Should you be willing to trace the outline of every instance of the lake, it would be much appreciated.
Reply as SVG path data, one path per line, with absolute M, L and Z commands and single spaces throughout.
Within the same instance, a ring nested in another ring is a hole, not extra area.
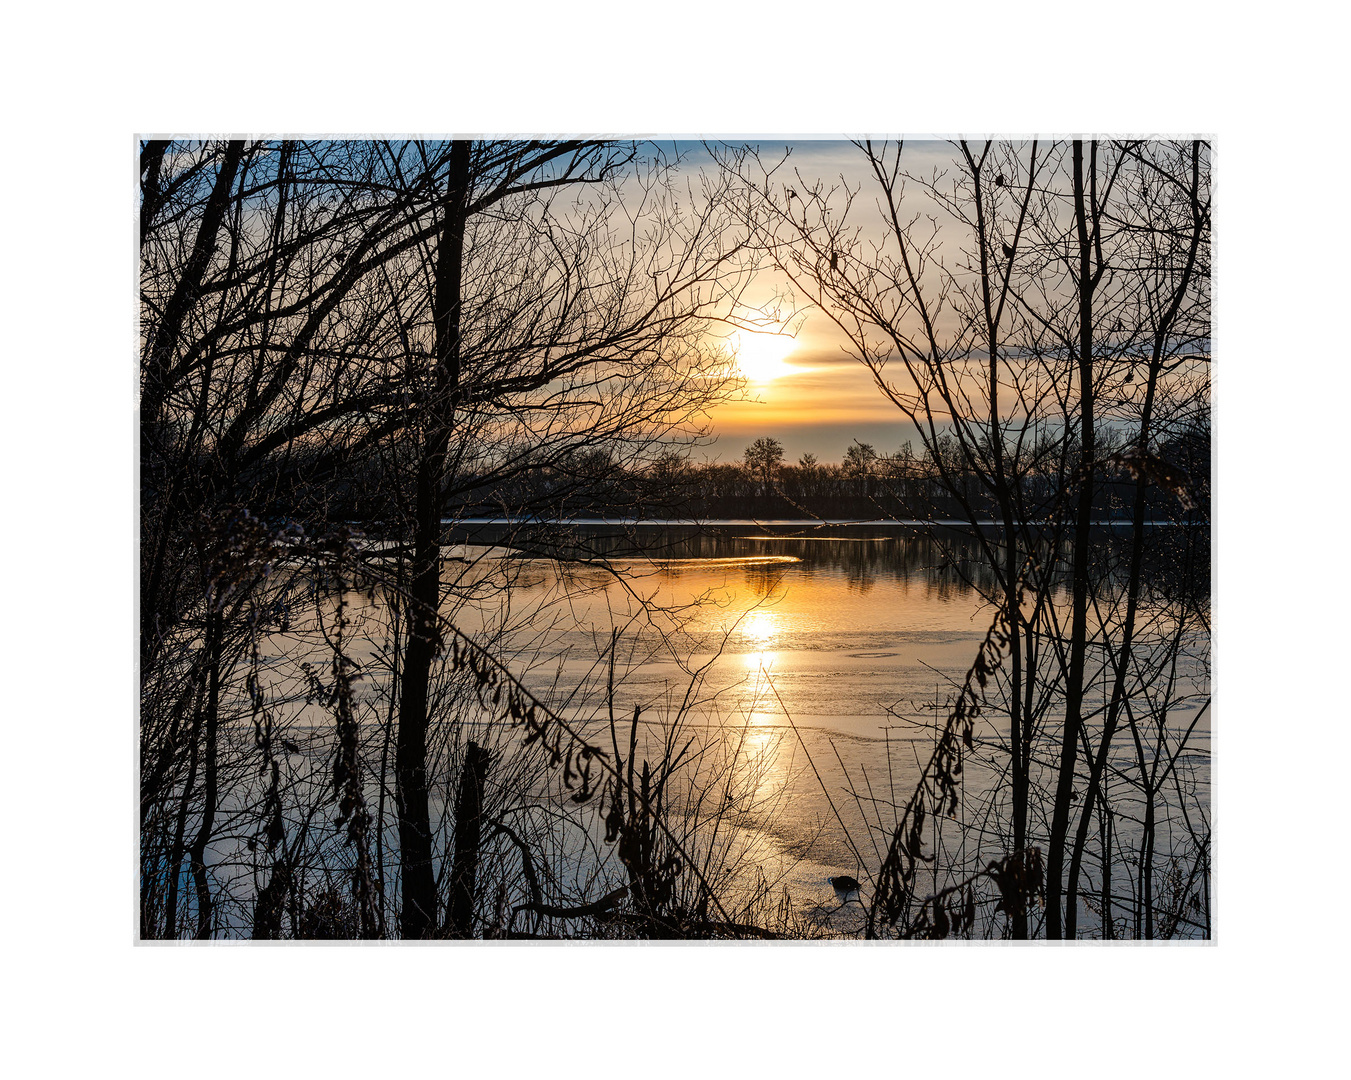
M 874 524 L 746 523 L 526 526 L 481 521 L 447 526 L 443 551 L 444 617 L 483 646 L 591 744 L 625 751 L 632 717 L 639 760 L 680 760 L 664 796 L 687 858 L 739 904 L 741 921 L 792 925 L 796 936 L 859 935 L 865 916 L 858 894 L 838 894 L 828 880 L 845 874 L 863 881 L 865 900 L 896 822 L 991 623 L 996 582 L 977 539 L 958 529 Z M 1115 738 L 1104 783 L 1113 813 L 1099 842 L 1114 852 L 1113 903 L 1137 906 L 1139 865 L 1163 863 L 1189 899 L 1196 875 L 1184 872 L 1209 824 L 1209 613 L 1184 625 L 1173 620 L 1180 558 L 1174 533 L 1151 528 L 1139 649 L 1178 648 L 1137 699 L 1137 726 Z M 529 840 L 556 893 L 582 903 L 625 882 L 605 833 L 604 797 L 576 805 L 559 769 L 522 744 L 523 731 L 492 719 L 463 681 L 444 671 L 437 685 L 440 714 L 458 720 L 435 728 L 429 746 L 433 822 L 447 851 L 452 837 L 455 769 L 468 738 L 493 748 L 489 798 L 495 819 Z M 922 895 L 954 883 L 956 874 L 1009 853 L 1007 716 L 999 716 L 997 675 L 965 765 L 956 814 L 927 828 L 926 845 L 942 855 L 916 884 Z M 379 841 L 374 856 L 390 891 L 397 887 L 397 842 L 389 774 L 391 589 L 347 593 L 345 650 L 362 668 L 355 702 L 371 777 L 366 794 Z M 260 683 L 281 726 L 301 748 L 286 764 L 300 806 L 311 804 L 305 790 L 326 784 L 333 751 L 332 719 L 311 688 L 329 660 L 314 624 L 299 618 L 286 632 L 269 634 L 260 651 Z M 1031 837 L 1045 837 L 1063 706 L 1051 694 L 1032 768 Z M 1119 619 L 1119 554 L 1130 530 L 1099 529 L 1094 545 L 1104 582 L 1094 619 Z M 212 851 L 219 877 L 238 876 L 243 895 L 260 872 L 254 850 L 224 839 Z M 1108 687 L 1100 650 L 1088 656 L 1085 712 L 1089 726 L 1099 725 Z M 519 879 L 501 839 L 485 873 Z M 1081 903 L 1080 932 L 1098 934 L 1101 904 Z M 986 902 L 978 935 L 1002 933 L 1005 923 Z M 222 810 L 252 822 L 257 790 Z M 1047 599 L 1056 619 L 1067 620 L 1069 592 L 1057 587 Z M 1195 911 L 1175 927 L 1175 936 L 1197 936 L 1203 920 Z M 1144 846 L 1144 787 L 1154 789 L 1149 847 Z M 253 724 L 238 727 L 241 755 L 248 756 Z M 1099 888 L 1098 862 L 1087 858 L 1084 881 Z M 324 610 L 323 590 L 311 590 L 310 611 Z M 332 858 L 346 859 L 335 833 Z
M 905 802 L 994 613 L 981 593 L 994 590 L 994 579 L 974 539 L 957 529 L 908 527 L 885 522 L 830 526 L 746 521 L 706 526 L 589 524 L 533 530 L 487 522 L 456 527 L 445 575 L 463 584 L 510 575 L 509 618 L 503 616 L 504 592 L 458 606 L 452 618 L 466 631 L 498 632 L 502 657 L 539 696 L 584 725 L 604 745 L 608 745 L 607 686 L 611 633 L 619 633 L 612 700 L 619 716 L 640 707 L 648 746 L 658 746 L 678 714 L 681 731 L 716 733 L 752 778 L 749 810 L 735 818 L 746 846 L 777 890 L 785 889 L 805 919 L 840 933 L 855 930 L 862 911 L 855 900 L 843 905 L 826 879 L 846 873 L 864 880 L 880 864 L 898 805 Z M 1208 636 L 1190 631 L 1164 727 L 1185 749 L 1186 784 L 1159 819 L 1170 826 L 1180 799 L 1209 810 L 1209 719 L 1196 716 L 1208 694 Z M 989 797 L 1008 756 L 999 746 L 1005 733 L 997 719 L 978 728 L 978 751 L 967 769 L 958 819 L 931 839 L 957 849 L 964 864 L 1005 853 L 1000 832 L 965 817 L 995 812 Z M 1115 801 L 1129 811 L 1130 739 L 1118 738 L 1107 783 Z M 1101 662 L 1090 661 L 1087 712 L 1100 708 L 1106 691 Z M 1158 529 L 1151 574 L 1166 578 L 1167 529 Z M 1104 530 L 1097 545 L 1106 553 L 1123 539 L 1122 530 Z M 1134 827 L 1126 811 L 1115 842 L 1129 845 Z M 1052 602 L 1066 613 L 1069 593 L 1061 589 Z M 1049 788 L 1049 760 L 1041 763 L 1042 780 Z M 567 562 L 539 556 L 562 550 Z

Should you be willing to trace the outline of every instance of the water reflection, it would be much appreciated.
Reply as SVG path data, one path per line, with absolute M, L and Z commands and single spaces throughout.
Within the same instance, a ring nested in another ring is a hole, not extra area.
M 856 849 L 847 838 L 885 836 L 932 749 L 930 728 L 968 669 L 991 620 L 980 591 L 998 588 L 979 541 L 954 532 L 937 537 L 915 530 L 879 535 L 860 527 L 851 535 L 778 535 L 744 525 L 706 532 L 682 528 L 487 529 L 471 536 L 462 531 L 446 556 L 458 582 L 445 613 L 461 629 L 491 642 L 537 696 L 607 741 L 611 631 L 621 631 L 613 690 L 614 712 L 625 717 L 641 709 L 643 757 L 659 761 L 668 746 L 693 741 L 686 795 L 698 821 L 726 821 L 714 835 L 776 881 L 783 879 L 804 903 L 817 903 L 823 920 L 844 918 L 827 878 L 860 871 L 878 852 Z M 959 815 L 1000 777 L 968 762 Z M 1166 578 L 1168 536 L 1151 542 L 1147 581 Z M 1098 547 L 1108 568 L 1124 546 L 1110 537 Z M 988 725 L 976 737 L 996 744 L 1001 732 Z M 686 693 L 695 671 L 705 680 L 696 693 Z M 486 587 L 501 577 L 512 589 Z M 1101 593 L 1109 615 L 1111 589 Z M 1183 669 L 1183 682 L 1202 676 Z M 996 724 L 993 708 L 982 723 Z
M 777 651 L 772 647 L 778 630 L 778 618 L 776 612 L 762 607 L 748 611 L 738 626 L 739 635 L 746 644 L 747 650 L 744 655 L 744 666 L 754 672 L 771 671 L 777 658 Z
M 759 524 L 748 522 L 702 526 L 654 523 L 635 525 L 473 524 L 448 528 L 448 540 L 504 545 L 521 555 L 576 561 L 633 562 L 671 574 L 708 568 L 740 573 L 749 591 L 762 598 L 777 591 L 789 573 L 799 583 L 818 574 L 829 574 L 859 596 L 866 596 L 883 583 L 921 583 L 935 599 L 945 600 L 996 591 L 999 581 L 987 558 L 987 543 L 998 551 L 999 531 L 987 530 L 980 536 L 958 527 L 913 527 L 885 523 L 821 526 Z M 1208 584 L 1208 546 L 1195 547 L 1184 529 L 1152 528 L 1144 568 L 1147 581 L 1167 590 L 1185 582 Z M 1094 530 L 1095 575 L 1111 580 L 1123 576 L 1130 529 Z

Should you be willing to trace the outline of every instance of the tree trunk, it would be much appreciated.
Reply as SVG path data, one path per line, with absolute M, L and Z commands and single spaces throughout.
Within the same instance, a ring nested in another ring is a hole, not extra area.
M 461 140 L 453 143 L 449 179 L 434 282 L 435 364 L 425 426 L 425 443 L 416 475 L 414 552 L 408 610 L 408 635 L 404 658 L 396 751 L 396 776 L 400 792 L 399 825 L 402 890 L 401 932 L 404 939 L 428 938 L 436 930 L 436 895 L 426 769 L 429 688 L 433 660 L 440 650 L 438 615 L 440 595 L 440 524 L 445 463 L 459 391 L 461 285 L 469 174 L 469 143 Z
M 188 769 L 178 806 L 168 858 L 168 879 L 165 914 L 164 938 L 172 940 L 177 937 L 177 914 L 179 887 L 185 850 L 185 837 L 191 797 L 194 790 L 199 761 L 200 736 L 203 714 L 200 695 L 188 739 L 189 753 Z
M 988 358 L 988 400 L 989 450 L 991 457 L 991 490 L 1003 527 L 1003 572 L 1004 606 L 1009 635 L 1009 700 L 1013 833 L 1013 852 L 1021 852 L 1025 849 L 1029 781 L 1022 702 L 1023 677 L 1020 595 L 1019 522 L 1014 503 L 1015 486 L 1008 474 L 1000 415 L 999 350 L 999 326 L 1003 311 L 1003 298 L 996 303 L 992 287 L 995 271 L 991 263 L 984 204 L 980 181 L 983 153 L 979 161 L 968 152 L 964 141 L 961 146 L 975 181 L 982 300 Z M 1011 934 L 1016 941 L 1027 939 L 1026 907 L 1020 906 L 1010 914 Z M 1030 199 L 1037 154 L 1035 141 L 1032 147 L 1028 194 Z
M 205 863 L 205 852 L 213 832 L 218 789 L 218 722 L 223 630 L 223 614 L 213 610 L 207 616 L 206 647 L 208 654 L 208 689 L 205 720 L 205 740 L 203 769 L 204 801 L 199 831 L 189 851 L 189 861 L 198 898 L 198 925 L 195 937 L 199 940 L 209 939 L 212 927 L 213 907 L 209 877 Z
M 451 892 L 447 923 L 448 937 L 469 938 L 472 932 L 473 905 L 481 839 L 484 790 L 489 763 L 489 752 L 469 741 L 462 771 L 455 812 L 455 840 L 451 879 Z
M 1127 589 L 1127 609 L 1122 631 L 1122 643 L 1118 657 L 1113 662 L 1115 672 L 1100 745 L 1090 767 L 1090 779 L 1073 845 L 1066 885 L 1067 907 L 1066 925 L 1068 933 L 1073 934 L 1078 882 L 1090 822 L 1125 696 L 1125 682 L 1130 668 L 1142 573 L 1147 495 L 1147 479 L 1142 475 L 1136 479 L 1132 518 L 1132 542 Z M 1164 361 L 1164 351 L 1176 317 L 1192 279 L 1203 229 L 1199 203 L 1199 161 L 1200 141 L 1192 143 L 1192 188 L 1190 194 L 1193 219 L 1193 232 L 1183 273 L 1168 306 L 1155 330 L 1145 396 L 1136 446 L 1141 455 L 1149 453 L 1154 400 Z
M 1092 269 L 1092 245 L 1089 233 L 1089 211 L 1085 196 L 1082 140 L 1073 141 L 1074 202 L 1079 251 L 1079 317 L 1078 370 L 1080 418 L 1079 494 L 1072 567 L 1072 610 L 1070 660 L 1066 686 L 1066 706 L 1057 784 L 1046 862 L 1046 923 L 1048 939 L 1060 939 L 1063 933 L 1061 897 L 1065 844 L 1069 823 L 1078 740 L 1082 719 L 1082 707 L 1087 631 L 1086 626 L 1095 447 L 1093 365 L 1093 295 L 1097 280 Z M 1074 915 L 1069 913 L 1069 928 L 1072 933 Z
M 140 412 L 141 430 L 141 467 L 143 471 L 143 534 L 150 520 L 150 512 L 156 501 L 154 478 L 165 470 L 168 463 L 159 456 L 159 418 L 169 392 L 168 376 L 187 315 L 199 298 L 205 276 L 229 202 L 230 194 L 246 146 L 240 141 L 228 142 L 214 185 L 205 206 L 192 251 L 152 339 L 147 344 Z M 143 681 L 154 660 L 162 630 L 157 621 L 161 614 L 160 595 L 170 537 L 175 530 L 177 510 L 171 498 L 160 509 L 166 517 L 151 536 L 143 536 L 143 544 L 151 550 L 141 584 L 141 676 Z M 157 181 L 159 167 L 152 169 Z

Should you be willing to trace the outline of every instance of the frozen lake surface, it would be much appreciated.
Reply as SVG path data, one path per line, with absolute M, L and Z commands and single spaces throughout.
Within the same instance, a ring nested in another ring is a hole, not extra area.
M 615 683 L 615 711 L 627 716 L 636 704 L 653 724 L 667 723 L 690 683 L 689 668 L 703 668 L 700 703 L 682 721 L 686 727 L 712 726 L 738 732 L 767 811 L 747 824 L 759 833 L 759 852 L 798 903 L 826 912 L 840 905 L 826 878 L 844 873 L 864 879 L 881 861 L 898 804 L 904 804 L 931 749 L 933 725 L 942 723 L 994 614 L 981 593 L 994 587 L 976 545 L 953 529 L 939 532 L 860 522 L 827 530 L 798 523 L 730 522 L 715 530 L 653 527 L 638 530 L 592 525 L 579 530 L 578 544 L 597 560 L 580 566 L 494 550 L 493 555 L 515 560 L 517 575 L 510 601 L 523 628 L 505 635 L 505 654 L 536 692 L 556 702 L 598 701 L 604 657 L 614 630 L 621 632 Z M 977 805 L 994 781 L 975 761 L 967 772 L 963 795 Z M 1002 731 L 996 716 L 978 731 L 997 762 Z M 1199 763 L 1210 749 L 1206 715 L 1189 738 Z M 467 545 L 448 553 L 474 567 L 489 548 Z M 1199 666 L 1183 667 L 1197 700 L 1208 691 Z M 498 613 L 491 606 L 461 613 L 482 627 Z M 1187 724 L 1198 702 L 1179 701 L 1172 722 Z M 1101 676 L 1088 688 L 1089 708 L 1106 693 Z M 1208 801 L 1208 759 L 1195 781 Z M 1129 768 L 1127 741 L 1113 760 Z M 969 828 L 953 844 L 967 844 L 980 830 Z M 593 707 L 579 712 L 605 730 Z M 1055 600 L 1067 610 L 1067 593 Z
M 859 901 L 835 892 L 827 879 L 848 874 L 866 883 L 882 861 L 891 831 L 994 615 L 986 597 L 996 585 L 976 543 L 955 529 L 907 528 L 894 523 L 820 524 L 729 522 L 717 526 L 573 524 L 565 536 L 544 525 L 536 533 L 489 521 L 460 524 L 443 548 L 444 617 L 489 647 L 530 690 L 598 745 L 610 747 L 610 679 L 615 715 L 625 721 L 640 709 L 640 753 L 656 760 L 666 739 L 693 740 L 700 766 L 687 777 L 683 796 L 730 808 L 718 842 L 751 864 L 760 883 L 789 899 L 800 920 L 825 932 L 854 934 L 864 918 Z M 989 797 L 1007 760 L 1005 719 L 992 707 L 977 729 L 977 748 L 966 768 L 957 818 L 926 839 L 944 847 L 946 864 L 978 865 L 1007 853 L 1007 839 L 988 820 L 1001 812 Z M 1168 723 L 1174 738 L 1196 720 L 1177 768 L 1182 785 L 1160 820 L 1166 834 L 1184 800 L 1208 816 L 1209 760 L 1207 641 L 1199 637 L 1177 671 L 1178 688 Z M 349 595 L 353 629 L 348 651 L 368 672 L 358 687 L 371 758 L 379 754 L 377 727 L 389 718 L 387 655 L 380 645 L 390 607 L 379 593 Z M 603 888 L 596 853 L 605 851 L 598 799 L 574 812 L 575 894 L 592 897 Z M 272 688 L 281 695 L 306 646 L 299 638 L 268 651 Z M 1110 763 L 1118 800 L 1133 761 L 1130 739 L 1118 736 Z M 299 725 L 313 712 L 316 766 L 322 762 L 326 719 L 313 705 L 294 716 Z M 1105 688 L 1101 660 L 1089 668 L 1088 709 L 1101 705 Z M 501 725 L 489 738 L 510 758 L 522 732 Z M 384 860 L 393 860 L 398 840 L 386 808 Z M 1129 845 L 1135 825 L 1126 813 L 1114 842 Z M 922 892 L 951 883 L 943 877 L 918 885 Z M 1069 595 L 1060 591 L 1051 603 L 1067 610 Z M 1041 764 L 1044 787 L 1050 788 L 1050 760 Z

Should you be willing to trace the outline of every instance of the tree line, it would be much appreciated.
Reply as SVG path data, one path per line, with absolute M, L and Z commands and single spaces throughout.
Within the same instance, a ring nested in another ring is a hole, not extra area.
M 808 451 L 794 462 L 786 461 L 781 441 L 765 435 L 748 444 L 740 461 L 696 461 L 689 447 L 669 447 L 642 461 L 625 463 L 602 444 L 567 455 L 524 461 L 509 477 L 487 472 L 479 479 L 466 475 L 458 502 L 446 508 L 448 514 L 469 517 L 518 513 L 564 520 L 574 517 L 701 520 L 733 517 L 884 520 L 961 519 L 963 508 L 957 495 L 982 508 L 983 520 L 994 521 L 998 504 L 983 491 L 979 474 L 968 466 L 955 436 L 943 434 L 916 455 L 909 440 L 889 454 L 861 441 L 847 446 L 840 462 L 822 461 Z M 1200 419 L 1160 443 L 1160 454 L 1177 468 L 1182 488 L 1155 487 L 1146 492 L 1150 520 L 1170 520 L 1208 514 L 1210 491 L 1209 431 Z M 386 526 L 380 515 L 389 502 L 390 489 L 409 479 L 373 460 L 327 486 L 334 512 L 378 535 Z M 1051 513 L 1068 478 L 1059 468 L 1061 443 L 1045 435 L 1020 480 L 1024 501 L 1033 517 Z M 1106 474 L 1094 492 L 1095 521 L 1127 521 L 1134 482 L 1124 464 Z M 1116 452 L 1128 449 L 1129 435 L 1109 431 L 1101 442 Z

